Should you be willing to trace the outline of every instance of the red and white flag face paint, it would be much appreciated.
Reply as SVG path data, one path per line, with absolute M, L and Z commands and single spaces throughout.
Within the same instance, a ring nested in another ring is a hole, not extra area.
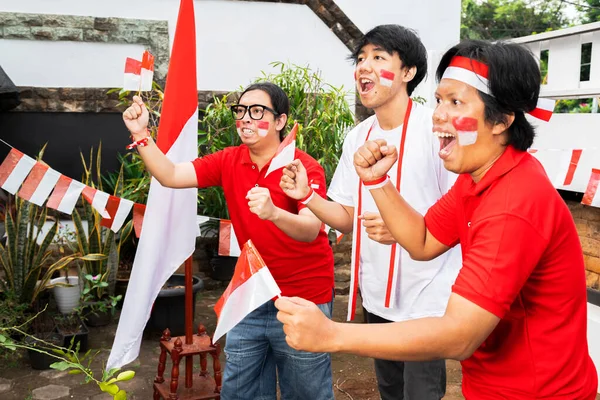
M 40 162 L 37 162 L 29 174 L 18 193 L 18 196 L 39 206 L 42 206 L 60 178 L 61 174 Z
M 141 80 L 140 91 L 152 91 L 152 86 L 154 70 L 154 56 L 150 52 L 146 50 L 143 54 L 141 65 Z
M 385 70 L 386 69 L 381 69 L 380 72 L 380 84 L 383 86 L 388 87 L 392 87 L 393 81 L 395 77 L 395 75 L 393 72 Z
M 240 137 L 242 136 L 243 122 L 240 120 L 236 120 L 236 128 L 237 132 Z
M 101 221 L 101 226 L 109 228 L 116 233 L 122 226 L 125 220 L 129 214 L 133 206 L 133 202 L 129 200 L 110 195 L 107 202 L 106 206 L 106 210 L 108 213 L 110 218 L 103 218 Z
M 85 186 L 83 183 L 74 180 L 68 177 L 61 175 L 46 205 L 47 207 L 52 208 L 67 214 L 71 214 Z
M 457 132 L 458 143 L 462 146 L 467 146 L 476 143 L 478 134 L 477 132 L 478 122 L 476 119 L 468 117 L 457 117 L 452 119 L 452 123 L 455 128 Z
M 244 246 L 239 258 L 231 281 L 214 308 L 218 318 L 216 329 L 212 339 L 214 343 L 240 322 L 244 317 L 269 300 L 280 295 L 281 291 L 259 253 L 249 240 Z
M 127 58 L 126 61 L 124 75 L 124 79 L 123 90 L 137 91 L 141 89 L 141 77 L 142 63 L 138 60 L 131 58 Z
M 298 125 L 299 124 L 295 123 L 291 131 L 284 139 L 280 144 L 274 157 L 273 158 L 265 175 L 265 177 L 270 173 L 276 170 L 284 167 L 290 163 L 294 160 L 295 152 L 295 142 L 296 136 L 298 129 Z
M 268 121 L 258 120 L 260 121 L 256 121 L 255 120 L 258 131 L 258 135 L 261 137 L 265 137 L 268 133 L 269 128 L 270 124 Z
M 600 169 L 592 169 L 592 173 L 586 190 L 581 203 L 585 205 L 600 207 L 600 195 L 598 192 L 598 187 L 600 180 Z
M 235 234 L 232 224 L 230 220 L 220 220 L 219 237 L 219 244 L 218 255 L 223 256 L 228 256 L 235 257 L 239 256 L 241 252 L 238 241 Z
M 109 195 L 106 193 L 93 188 L 88 186 L 83 189 L 82 195 L 87 202 L 91 204 L 94 209 L 104 218 L 110 218 L 110 215 L 106 209 L 107 203 L 109 199 Z
M 9 153 L 0 166 L 0 187 L 5 190 L 14 195 L 36 163 L 36 161 L 30 157 L 13 148 Z

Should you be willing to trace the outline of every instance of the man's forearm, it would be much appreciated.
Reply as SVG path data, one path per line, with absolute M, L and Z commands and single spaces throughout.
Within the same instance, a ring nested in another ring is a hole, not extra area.
M 460 338 L 460 327 L 445 317 L 431 317 L 421 319 L 399 322 L 380 324 L 362 324 L 336 323 L 334 339 L 327 343 L 328 349 L 323 350 L 329 352 L 341 352 L 381 359 L 405 361 L 426 361 L 440 359 L 454 359 L 461 360 L 470 356 L 469 349 Z
M 371 194 L 389 231 L 397 242 L 408 252 L 413 259 L 420 260 L 429 260 L 440 254 L 433 254 L 427 245 L 427 240 L 428 234 L 424 217 L 408 204 L 390 182 L 382 187 L 377 189 L 371 190 Z
M 172 182 L 175 171 L 175 164 L 165 156 L 152 139 L 149 139 L 148 144 L 143 147 L 136 147 L 144 163 L 146 168 L 154 178 L 156 178 L 163 186 L 172 187 Z
M 352 232 L 353 228 L 353 220 L 354 216 L 343 206 L 336 202 L 327 200 L 315 193 L 312 199 L 308 202 L 307 206 L 315 215 L 321 221 L 331 227 L 345 234 Z
M 308 215 L 294 214 L 282 209 L 277 209 L 275 216 L 271 221 L 283 232 L 290 237 L 298 241 L 306 242 L 310 242 L 316 239 L 321 227 L 321 223 L 313 215 Z

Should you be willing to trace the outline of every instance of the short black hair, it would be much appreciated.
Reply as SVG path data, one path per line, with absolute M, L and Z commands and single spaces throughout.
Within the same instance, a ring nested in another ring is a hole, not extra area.
M 488 66 L 488 85 L 491 95 L 486 94 L 478 90 L 485 107 L 485 120 L 493 124 L 506 122 L 507 115 L 514 114 L 515 118 L 508 130 L 508 143 L 521 151 L 527 150 L 533 143 L 535 135 L 535 129 L 523 115 L 535 109 L 537 105 L 541 82 L 541 76 L 539 67 L 532 53 L 526 48 L 514 43 L 502 42 L 490 42 L 478 40 L 465 40 L 447 51 L 442 58 L 436 72 L 438 82 L 440 81 L 451 60 L 455 56 L 461 56 L 482 62 Z
M 269 82 L 257 82 L 259 83 L 254 83 L 245 88 L 238 98 L 241 98 L 247 92 L 255 90 L 260 90 L 269 95 L 273 108 L 277 114 L 276 119 L 282 114 L 289 115 L 290 104 L 289 99 L 285 92 L 280 87 L 273 83 Z M 280 140 L 283 140 L 285 135 L 286 125 L 279 132 Z
M 356 64 L 359 54 L 366 45 L 370 44 L 381 47 L 390 54 L 397 52 L 404 66 L 409 68 L 416 67 L 416 73 L 414 77 L 407 85 L 407 91 L 409 96 L 427 75 L 427 52 L 417 33 L 413 30 L 396 24 L 390 24 L 386 25 L 379 25 L 367 32 L 357 43 L 350 57 Z

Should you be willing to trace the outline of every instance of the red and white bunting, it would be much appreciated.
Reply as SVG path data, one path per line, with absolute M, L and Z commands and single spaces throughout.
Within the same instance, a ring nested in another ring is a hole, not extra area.
M 284 167 L 293 161 L 295 156 L 295 142 L 296 136 L 298 129 L 298 123 L 295 123 L 291 131 L 284 139 L 280 144 L 275 155 L 272 159 L 270 163 L 269 167 L 265 175 L 265 177 L 270 173 L 276 170 Z
M 154 70 L 154 57 L 147 49 L 143 54 L 141 65 L 141 82 L 140 91 L 152 91 L 152 86 Z
M 231 221 L 220 219 L 219 236 L 219 244 L 218 255 L 223 256 L 230 256 L 235 257 L 239 256 L 241 252 Z
M 247 315 L 266 302 L 280 295 L 281 291 L 259 253 L 249 240 L 244 246 L 236 265 L 232 279 L 214 308 L 218 318 L 216 329 L 212 339 L 214 343 L 234 327 Z
M 388 87 L 392 87 L 394 78 L 395 78 L 395 74 L 392 72 L 381 68 L 380 73 L 380 84 L 383 86 Z
M 85 186 L 83 183 L 74 180 L 68 177 L 61 175 L 50 197 L 49 198 L 46 206 L 57 210 L 67 214 L 71 214 Z
M 341 232 L 332 228 L 326 224 L 323 224 L 324 230 L 327 235 L 329 235 L 330 230 L 334 229 L 336 236 L 336 244 L 339 244 L 343 238 L 344 236 L 345 235 Z
M 34 166 L 18 192 L 18 196 L 39 206 L 42 206 L 52 191 L 59 179 L 61 174 L 38 161 Z
M 137 91 L 141 89 L 141 75 L 142 65 L 141 61 L 131 58 L 126 58 L 125 68 L 124 73 L 124 77 L 123 90 Z
M 125 220 L 129 214 L 132 208 L 134 203 L 129 200 L 110 195 L 106 205 L 106 209 L 110 217 L 111 218 L 103 218 L 101 221 L 101 226 L 109 228 L 116 233 L 122 226 Z
M 581 203 L 587 205 L 596 207 L 600 207 L 600 194 L 598 194 L 598 187 L 600 180 L 600 169 L 592 169 L 592 171 L 589 182 Z
M 566 175 L 563 184 L 565 186 L 570 185 L 573 181 L 574 176 L 581 157 L 582 152 L 581 148 L 572 150 Z
M 141 236 L 143 221 L 144 216 L 146 208 L 146 205 L 135 203 L 133 206 L 133 224 L 136 237 L 137 239 Z
M 110 195 L 106 193 L 93 188 L 88 186 L 83 189 L 82 195 L 87 202 L 91 204 L 94 209 L 104 218 L 111 218 L 106 208 L 107 203 Z
M 13 148 L 9 153 L 0 166 L 0 187 L 5 190 L 14 195 L 21 185 L 36 163 L 34 159 Z

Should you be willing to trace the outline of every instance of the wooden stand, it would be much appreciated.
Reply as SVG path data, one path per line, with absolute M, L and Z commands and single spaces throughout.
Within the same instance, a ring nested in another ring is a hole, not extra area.
M 185 262 L 185 336 L 172 338 L 169 329 L 165 330 L 160 340 L 161 353 L 159 359 L 158 372 L 154 382 L 154 400 L 193 400 L 220 399 L 221 379 L 221 368 L 219 359 L 220 349 L 219 344 L 213 345 L 211 339 L 207 334 L 204 325 L 199 325 L 197 335 L 193 335 L 193 300 L 192 277 L 192 262 L 191 257 Z M 184 357 L 186 361 L 186 371 L 185 388 L 178 391 L 179 381 L 179 364 Z M 171 377 L 170 382 L 165 382 L 164 373 L 166 366 L 167 353 L 171 356 L 172 362 Z M 200 374 L 194 382 L 193 369 L 193 358 L 196 354 L 200 356 Z M 210 354 L 213 360 L 214 379 L 209 374 L 207 368 L 207 358 Z

